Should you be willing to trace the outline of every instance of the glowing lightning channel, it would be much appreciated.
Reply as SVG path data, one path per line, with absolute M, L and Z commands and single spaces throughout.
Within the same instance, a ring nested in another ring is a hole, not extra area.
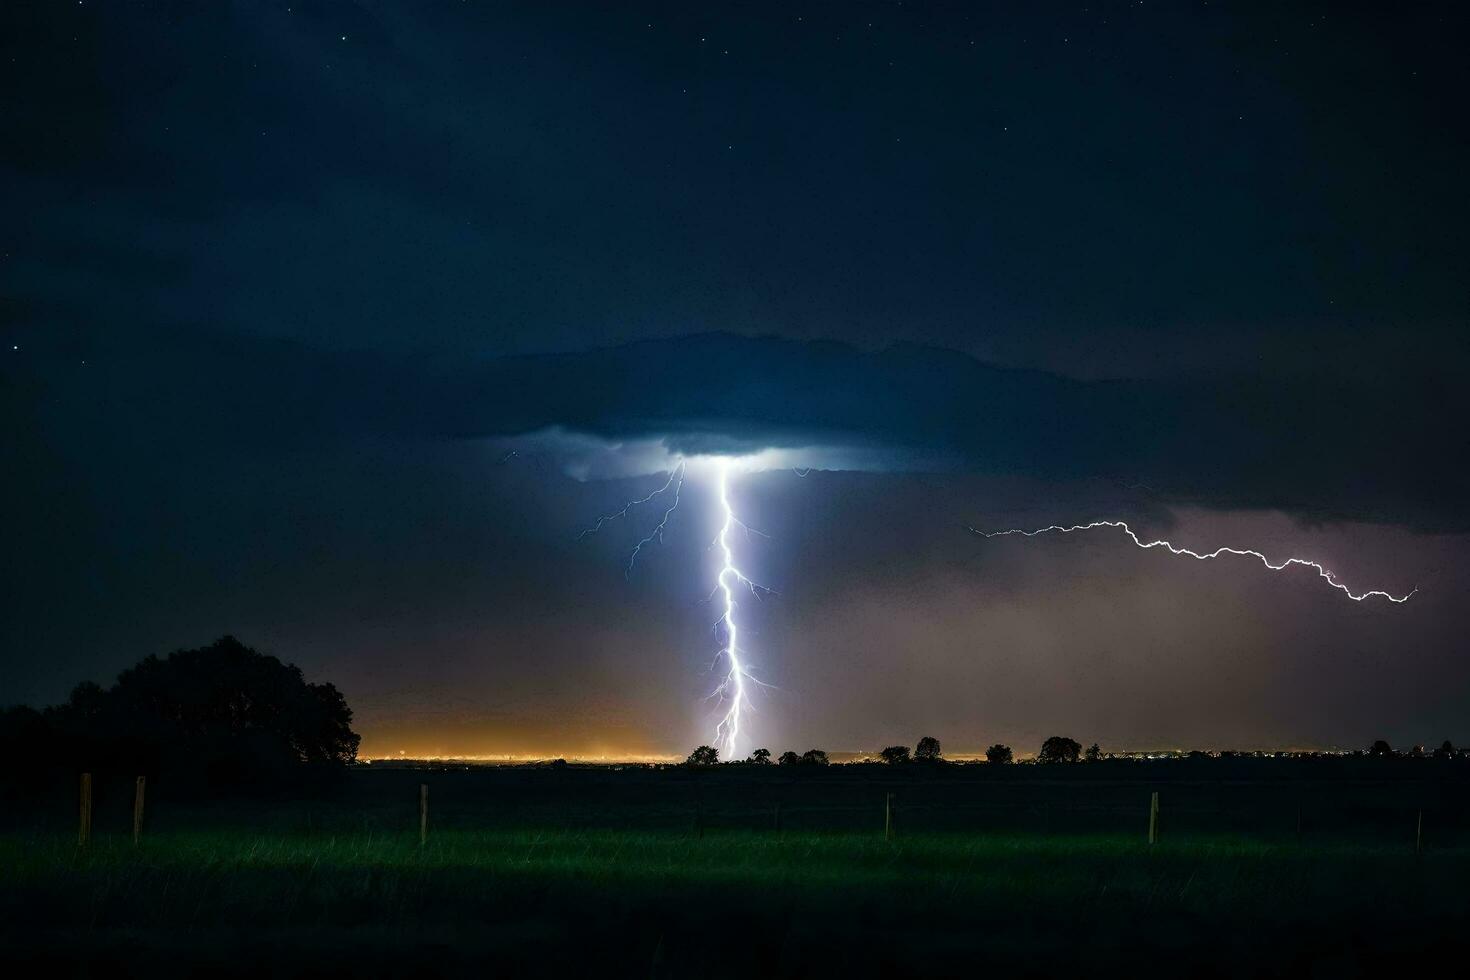
M 1054 525 L 1030 531 L 1019 529 L 985 532 L 969 527 L 971 532 L 986 538 L 1016 535 L 1032 537 L 1054 532 L 1068 533 L 1105 527 L 1122 529 L 1140 549 L 1164 548 L 1175 555 L 1207 560 L 1226 555 L 1257 558 L 1267 569 L 1278 571 L 1296 565 L 1312 568 L 1330 585 L 1358 603 L 1376 595 L 1394 603 L 1403 603 L 1417 593 L 1417 588 L 1401 596 L 1395 596 L 1385 591 L 1375 589 L 1356 594 L 1336 579 L 1333 573 L 1317 561 L 1299 558 L 1289 558 L 1275 565 L 1263 554 L 1255 550 L 1221 547 L 1211 552 L 1201 553 L 1176 546 L 1165 540 L 1142 541 L 1125 521 L 1096 521 L 1091 523 L 1066 527 Z
M 725 642 L 719 653 L 724 658 L 726 669 L 724 679 L 711 697 L 717 697 L 728 707 L 715 729 L 715 747 L 723 758 L 732 760 L 738 758 L 742 715 L 751 708 L 746 683 L 759 683 L 748 671 L 741 660 L 740 633 L 736 618 L 737 608 L 736 587 L 743 585 L 754 595 L 769 591 L 753 582 L 735 563 L 730 537 L 733 527 L 747 527 L 736 517 L 728 495 L 729 462 L 721 460 L 718 465 L 718 499 L 724 516 L 717 542 L 723 560 L 717 579 L 717 590 L 723 597 L 724 610 L 720 620 L 725 630 Z
M 722 758 L 737 759 L 744 715 L 754 709 L 750 699 L 750 686 L 771 687 L 755 677 L 744 663 L 740 631 L 736 617 L 739 606 L 736 595 L 742 585 L 753 596 L 762 597 L 773 592 L 749 578 L 736 564 L 731 537 L 737 527 L 748 534 L 765 535 L 744 523 L 735 513 L 728 494 L 730 459 L 716 459 L 718 499 L 723 518 L 716 542 L 721 558 L 721 568 L 709 597 L 722 596 L 724 609 L 713 627 L 723 630 L 723 642 L 714 658 L 714 666 L 724 663 L 724 676 L 707 700 L 716 700 L 725 708 L 715 731 L 713 741 Z M 672 501 L 655 527 L 635 545 L 629 556 L 624 575 L 630 575 L 643 548 L 653 542 L 661 542 L 670 517 L 678 507 L 688 463 L 681 459 L 664 484 L 645 496 L 628 502 L 620 510 L 600 518 L 578 535 L 578 540 L 598 532 L 608 523 L 628 516 L 635 507 L 649 502 L 672 489 Z

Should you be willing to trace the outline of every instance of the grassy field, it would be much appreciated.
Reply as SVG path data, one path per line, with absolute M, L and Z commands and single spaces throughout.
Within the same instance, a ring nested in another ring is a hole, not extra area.
M 410 774 L 314 801 L 315 816 L 301 818 L 297 804 L 219 807 L 157 820 L 137 849 L 121 830 L 100 829 L 89 848 L 78 848 L 74 834 L 34 825 L 0 834 L 0 957 L 10 966 L 115 975 L 174 975 L 196 969 L 239 976 L 288 973 L 539 975 L 596 972 L 601 976 L 973 975 L 982 968 L 1017 974 L 1374 976 L 1458 947 L 1470 918 L 1470 848 L 1443 838 L 1417 855 L 1411 838 L 1395 833 L 1234 833 L 1176 828 L 1151 848 L 1140 833 L 917 828 L 924 810 L 910 812 L 893 842 L 884 840 L 880 813 L 860 812 L 868 829 L 743 827 L 766 809 L 752 782 L 705 782 L 692 823 L 683 807 L 682 776 L 543 776 L 541 797 L 510 775 L 431 777 L 463 809 L 434 822 L 427 847 L 419 847 L 412 806 L 362 813 L 362 805 L 390 787 L 394 798 L 420 775 Z M 794 820 L 841 819 L 844 793 L 870 800 L 876 785 L 837 776 L 784 789 Z M 1112 787 L 1131 801 L 1137 786 L 1027 784 L 1053 807 L 1071 792 L 1074 815 L 1096 822 L 1113 812 L 1092 805 Z M 514 785 L 525 799 L 496 813 L 470 804 L 478 792 L 504 797 Z M 1179 784 L 1166 799 L 1221 789 Z M 1353 795 L 1376 800 L 1383 790 L 1353 785 Z M 905 797 L 927 798 L 910 784 Z

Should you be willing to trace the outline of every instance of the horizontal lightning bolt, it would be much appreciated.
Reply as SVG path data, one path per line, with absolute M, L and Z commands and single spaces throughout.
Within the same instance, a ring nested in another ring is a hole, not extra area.
M 1355 601 L 1361 602 L 1370 597 L 1381 597 L 1393 603 L 1403 603 L 1417 593 L 1417 588 L 1401 596 L 1395 596 L 1385 591 L 1377 590 L 1356 593 L 1337 580 L 1332 572 L 1316 561 L 1294 557 L 1274 564 L 1262 553 L 1254 550 L 1223 547 L 1203 553 L 1176 546 L 1165 540 L 1143 541 L 1125 521 L 1096 521 L 1091 523 L 1066 527 L 1054 525 L 1030 531 L 1018 529 L 985 532 L 969 526 L 971 532 L 986 538 L 1016 535 L 1030 537 L 1051 533 L 1069 533 L 1106 527 L 1120 529 L 1125 532 L 1135 545 L 1143 549 L 1164 548 L 1174 555 L 1185 556 L 1200 560 L 1209 560 L 1225 555 L 1256 558 L 1268 569 L 1278 571 L 1297 565 L 1312 568 L 1330 585 Z

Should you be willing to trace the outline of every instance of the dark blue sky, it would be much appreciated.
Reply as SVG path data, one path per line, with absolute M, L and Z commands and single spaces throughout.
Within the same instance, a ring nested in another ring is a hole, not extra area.
M 619 577 L 618 539 L 573 547 L 568 533 L 658 477 L 579 481 L 555 451 L 498 466 L 497 438 L 552 425 L 609 440 L 665 440 L 672 449 L 829 446 L 883 460 L 792 487 L 753 477 L 748 506 L 773 526 L 807 513 L 768 558 L 784 597 L 761 635 L 769 671 L 805 707 L 770 706 L 769 731 L 846 749 L 934 723 L 962 744 L 1034 736 L 1080 716 L 1104 742 L 1433 739 L 1470 704 L 1470 668 L 1460 664 L 1466 483 L 1462 458 L 1468 303 L 1465 13 L 1454 5 L 1232 4 L 137 4 L 7 4 L 0 17 L 0 302 L 3 505 L 11 525 L 0 685 L 5 700 L 52 701 L 82 676 L 105 679 L 140 655 L 232 632 L 338 680 L 359 709 L 371 751 L 422 732 L 459 751 L 682 745 L 700 731 L 702 541 L 630 584 Z M 1320 600 L 1311 582 L 1222 568 L 1188 572 L 1236 599 L 1191 599 L 1176 567 L 1092 544 L 1079 567 L 1059 543 L 982 559 L 963 526 L 1116 517 L 1151 521 L 1203 548 L 1228 543 L 1319 554 L 1358 586 L 1425 587 L 1423 602 L 1385 612 Z M 872 608 L 911 654 L 856 648 Z M 871 685 L 833 693 L 832 658 L 864 661 Z M 422 716 L 449 689 L 469 693 L 454 725 Z M 1204 630 L 1213 637 L 1171 673 L 1157 664 Z M 1408 636 L 1416 649 L 1394 653 L 1405 690 L 1385 681 L 1381 661 Z M 1260 621 L 1219 613 L 1248 594 Z M 1096 610 L 1131 607 L 1109 633 Z M 811 529 L 863 533 L 837 547 Z M 1273 699 L 1307 706 L 1288 724 Z
M 901 338 L 1088 376 L 1228 367 L 1360 367 L 1363 343 L 1396 365 L 1417 367 L 1463 345 L 1467 144 L 1451 94 L 1470 86 L 1461 47 L 1466 20 L 1453 6 L 1352 10 L 1341 4 L 832 5 L 304 4 L 142 4 L 16 5 L 7 12 L 5 87 L 25 97 L 6 101 L 7 317 L 12 329 L 117 320 L 290 338 L 332 348 L 498 352 L 572 349 L 711 329 L 884 345 Z

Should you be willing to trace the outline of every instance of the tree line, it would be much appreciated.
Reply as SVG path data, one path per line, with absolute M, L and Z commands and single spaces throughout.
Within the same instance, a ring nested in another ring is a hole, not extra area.
M 1044 741 L 1035 757 L 1038 764 L 1058 764 L 1102 761 L 1104 756 L 1096 742 L 1085 749 L 1073 738 L 1052 735 Z M 877 754 L 878 761 L 892 765 L 945 763 L 939 739 L 926 735 L 911 749 L 905 745 L 887 746 Z M 1419 744 L 1405 751 L 1395 751 L 1386 740 L 1374 740 L 1366 751 L 1361 750 L 1350 754 L 1380 758 L 1433 758 L 1443 760 L 1470 758 L 1470 750 L 1457 749 L 1448 739 L 1431 752 Z M 780 765 L 827 765 L 829 761 L 825 751 L 813 749 L 799 755 L 793 751 L 784 752 L 774 763 Z M 685 765 L 696 768 L 704 768 L 722 764 L 714 747 L 703 745 L 695 749 L 686 760 Z M 1014 762 L 1014 752 L 1010 746 L 996 742 L 985 751 L 986 762 L 993 764 L 1009 764 Z M 771 750 L 755 749 L 747 759 L 727 762 L 723 764 L 758 766 L 774 764 Z M 1183 755 L 1191 759 L 1247 757 L 1259 753 L 1229 752 L 1209 753 L 1195 749 Z
M 887 746 L 878 753 L 878 758 L 886 764 L 899 765 L 911 763 L 932 764 L 945 762 L 939 740 L 931 736 L 921 737 L 912 750 L 906 745 Z M 1083 758 L 1092 761 L 1102 758 L 1099 746 L 1095 743 L 1084 752 L 1080 743 L 1068 737 L 1054 736 L 1045 740 L 1037 756 L 1038 763 L 1057 763 L 1076 762 Z M 758 747 L 745 759 L 723 764 L 762 766 L 774 764 L 786 766 L 830 764 L 827 753 L 816 748 L 801 754 L 788 750 L 773 760 L 772 751 Z M 687 757 L 685 765 L 696 768 L 705 768 L 722 764 L 717 749 L 708 745 L 700 745 Z M 1014 762 L 1014 752 L 1009 746 L 997 743 L 987 748 L 986 759 L 988 763 L 1007 764 Z

